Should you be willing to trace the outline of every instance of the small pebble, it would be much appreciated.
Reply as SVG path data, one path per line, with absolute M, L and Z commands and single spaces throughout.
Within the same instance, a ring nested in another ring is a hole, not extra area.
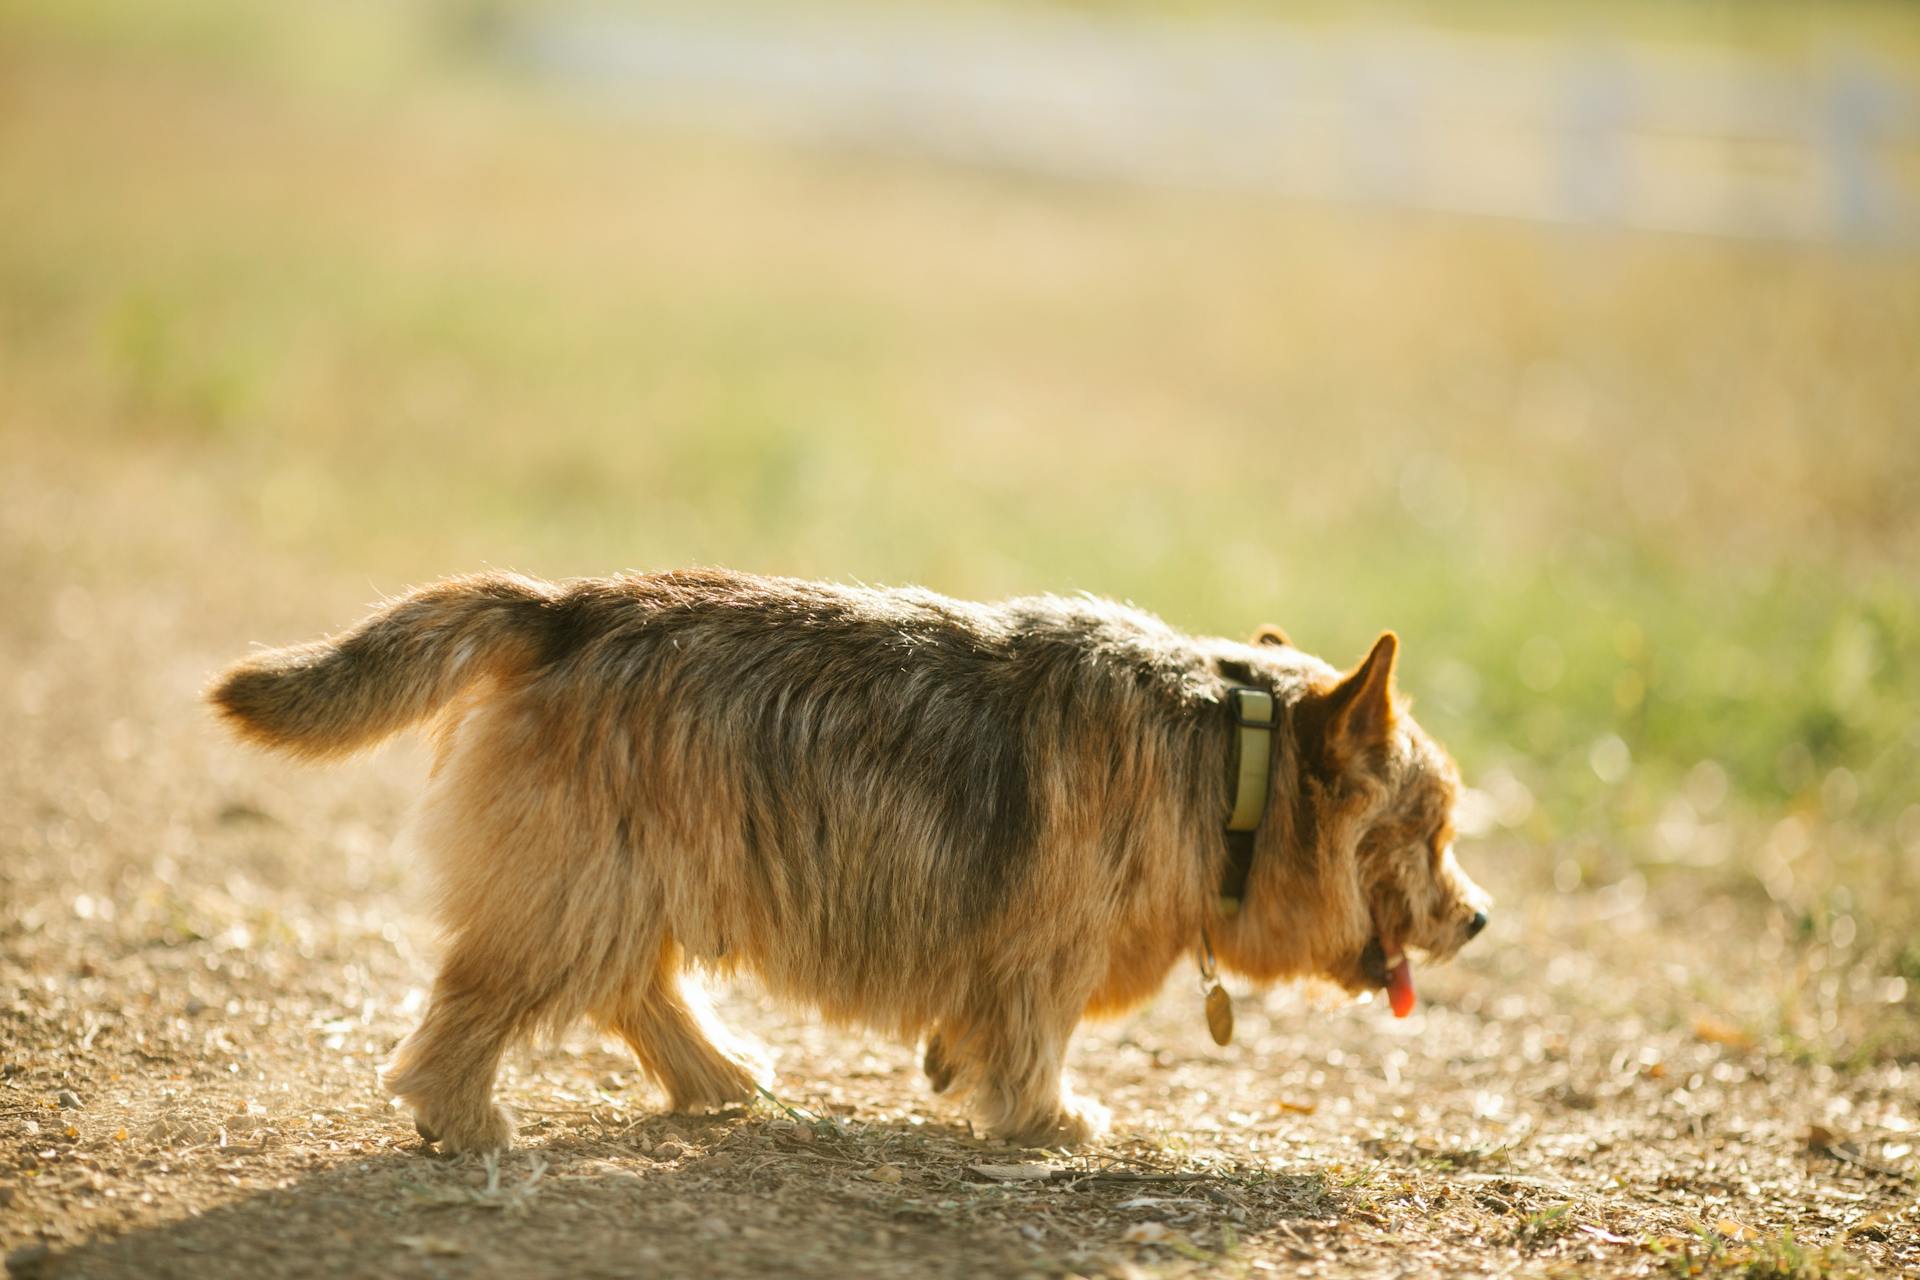
M 64 1109 L 81 1109 L 82 1103 L 78 1095 L 69 1090 L 61 1090 L 57 1097 L 58 1105 Z

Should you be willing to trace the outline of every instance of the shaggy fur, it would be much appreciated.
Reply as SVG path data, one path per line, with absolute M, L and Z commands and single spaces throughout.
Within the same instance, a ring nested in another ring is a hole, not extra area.
M 499 573 L 453 579 L 410 593 L 334 640 L 259 654 L 232 667 L 208 696 L 246 740 L 308 758 L 338 757 L 426 721 L 438 748 L 419 824 L 449 942 L 424 1022 L 397 1050 L 383 1077 L 430 1138 L 453 1150 L 494 1150 L 510 1142 L 511 1122 L 490 1096 L 501 1053 L 518 1038 L 588 1017 L 624 1040 L 679 1110 L 750 1100 L 764 1068 L 715 1024 L 687 968 L 749 971 L 774 993 L 901 1038 L 926 1037 L 928 1076 L 969 1094 L 992 1131 L 1022 1142 L 1076 1141 L 1099 1128 L 1103 1112 L 1065 1089 L 1062 1060 L 1077 1022 L 1144 1001 L 1207 930 L 1222 966 L 1261 981 L 1316 974 L 1358 991 L 1381 984 L 1376 947 L 1412 944 L 1443 958 L 1465 941 L 1486 898 L 1453 863 L 1447 820 L 1458 784 L 1451 762 L 1393 703 L 1391 633 L 1345 678 L 1266 628 L 1252 645 L 1183 636 L 1152 616 L 1101 599 L 1038 597 L 982 606 L 914 589 L 880 590 L 698 570 L 554 584 Z M 1241 911 L 1219 912 L 1234 736 L 1222 694 L 1235 681 L 1271 689 L 1280 705 L 1268 807 Z

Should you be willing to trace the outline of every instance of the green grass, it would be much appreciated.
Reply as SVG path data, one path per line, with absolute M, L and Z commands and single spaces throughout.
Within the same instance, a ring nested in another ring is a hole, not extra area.
M 1741 1244 L 1703 1226 L 1697 1234 L 1697 1242 L 1656 1242 L 1652 1250 L 1666 1274 L 1684 1277 L 1740 1277 L 1744 1280 L 1826 1280 L 1867 1275 L 1870 1269 L 1839 1246 L 1816 1247 L 1796 1240 L 1790 1228 L 1752 1244 Z
M 126 557 L 177 554 L 150 532 L 171 507 L 216 511 L 245 556 L 291 559 L 378 589 L 486 563 L 556 575 L 701 562 L 865 581 L 917 581 L 964 596 L 1084 589 L 1130 598 L 1190 628 L 1241 634 L 1270 619 L 1334 661 L 1352 661 L 1384 626 L 1407 641 L 1403 683 L 1515 832 L 1586 883 L 1679 866 L 1770 893 L 1817 940 L 1844 918 L 1863 945 L 1920 882 L 1920 730 L 1917 411 L 1920 267 L 1912 258 L 1592 235 L 1250 205 L 1196 195 L 1050 186 L 637 128 L 538 95 L 458 57 L 459 6 L 306 10 L 205 3 L 159 9 L 92 1 L 0 7 L 0 69 L 11 85 L 0 140 L 0 427 L 65 475 L 158 477 L 118 534 Z

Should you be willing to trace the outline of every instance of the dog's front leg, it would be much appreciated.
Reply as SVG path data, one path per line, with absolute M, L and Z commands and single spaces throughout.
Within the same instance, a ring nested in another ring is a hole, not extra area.
M 922 1068 L 935 1094 L 944 1093 L 953 1086 L 956 1076 L 956 1064 L 951 1051 L 947 1046 L 946 1032 L 937 1025 L 927 1038 L 922 1061 Z
M 1068 998 L 1038 986 L 1004 993 L 1002 1000 L 978 1003 L 966 1019 L 946 1019 L 929 1044 L 929 1075 L 970 1085 L 975 1106 L 990 1135 L 1018 1145 L 1044 1146 L 1075 1145 L 1104 1133 L 1111 1118 L 1107 1109 L 1095 1101 L 1075 1095 L 1064 1080 L 1064 1061 L 1069 1040 L 1085 1005 L 1084 997 Z

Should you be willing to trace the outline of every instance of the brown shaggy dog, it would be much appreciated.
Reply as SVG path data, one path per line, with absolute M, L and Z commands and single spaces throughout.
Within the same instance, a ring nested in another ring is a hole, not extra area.
M 438 748 L 419 824 L 449 942 L 424 1022 L 397 1050 L 383 1077 L 429 1138 L 460 1152 L 505 1147 L 513 1128 L 490 1095 L 501 1053 L 518 1038 L 587 1016 L 622 1038 L 679 1110 L 751 1100 L 762 1069 L 715 1025 L 686 969 L 751 972 L 773 993 L 902 1038 L 928 1037 L 928 1075 L 969 1093 L 993 1132 L 1024 1142 L 1079 1141 L 1103 1123 L 1102 1109 L 1067 1092 L 1062 1061 L 1077 1022 L 1142 1002 L 1206 935 L 1222 966 L 1262 982 L 1307 974 L 1412 1001 L 1405 947 L 1445 959 L 1485 923 L 1486 896 L 1455 865 L 1449 823 L 1458 777 L 1447 757 L 1393 702 L 1391 633 L 1345 677 L 1268 629 L 1252 645 L 1183 636 L 1152 616 L 1102 599 L 1036 597 L 983 606 L 912 589 L 867 589 L 705 570 L 552 584 L 503 573 L 456 578 L 410 593 L 334 640 L 259 654 L 231 668 L 208 697 L 249 741 L 309 758 L 338 757 L 428 720 Z M 1266 798 L 1238 911 L 1221 901 L 1238 727 L 1223 704 L 1234 685 L 1269 691 L 1276 702 Z

